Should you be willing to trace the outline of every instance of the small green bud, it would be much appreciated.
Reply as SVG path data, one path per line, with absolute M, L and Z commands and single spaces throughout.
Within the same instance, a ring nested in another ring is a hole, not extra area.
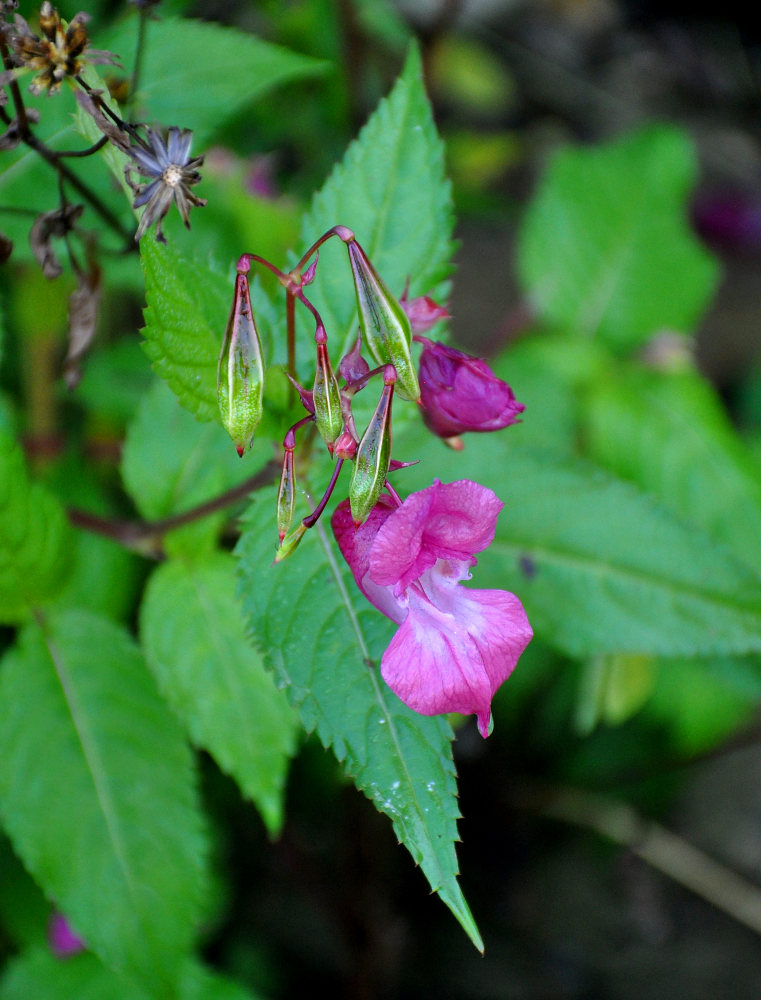
M 352 236 L 345 239 L 353 274 L 363 341 L 377 365 L 392 364 L 396 370 L 398 391 L 403 398 L 416 401 L 420 398 L 420 388 L 410 351 L 411 339 L 411 327 L 405 312 L 376 271 L 361 247 Z
M 289 535 L 282 540 L 276 553 L 274 561 L 276 563 L 280 562 L 292 554 L 300 542 L 303 536 L 307 530 L 307 526 L 301 521 L 296 529 Z
M 323 327 L 319 326 L 315 337 L 317 345 L 317 361 L 313 391 L 313 399 L 315 418 L 319 433 L 332 454 L 334 443 L 343 430 L 343 421 L 338 383 L 331 365 L 327 349 L 327 338 Z
M 391 410 L 396 374 L 393 365 L 387 365 L 384 374 L 384 387 L 376 409 L 358 445 L 349 493 L 351 511 L 354 522 L 358 525 L 364 521 L 377 502 L 386 480 L 391 459 Z
M 262 399 L 264 379 L 261 344 L 252 311 L 247 274 L 239 272 L 236 276 L 234 300 L 226 328 L 219 360 L 217 377 L 218 397 L 222 422 L 230 435 L 240 456 L 251 446 L 255 430 L 262 416 Z

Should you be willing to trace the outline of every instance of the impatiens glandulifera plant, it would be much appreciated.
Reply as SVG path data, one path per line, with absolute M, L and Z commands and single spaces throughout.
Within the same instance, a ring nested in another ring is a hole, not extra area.
M 283 825 L 283 791 L 288 762 L 296 750 L 296 718 L 333 750 L 349 775 L 391 821 L 398 837 L 479 950 L 483 942 L 458 883 L 457 802 L 449 711 L 475 715 L 486 734 L 493 692 L 511 671 L 529 626 L 465 593 L 461 581 L 490 528 L 481 526 L 450 556 L 428 539 L 435 558 L 393 591 L 380 612 L 354 581 L 330 532 L 333 492 L 340 487 L 353 532 L 375 524 L 390 503 L 404 518 L 411 510 L 426 538 L 432 521 L 421 517 L 417 492 L 401 489 L 411 462 L 393 453 L 400 429 L 418 424 L 421 393 L 412 334 L 443 318 L 452 249 L 452 214 L 441 144 L 434 129 L 414 48 L 399 83 L 356 143 L 346 173 L 323 188 L 329 219 L 305 217 L 305 232 L 324 233 L 298 261 L 280 270 L 259 253 L 238 260 L 231 308 L 224 275 L 196 236 L 177 227 L 168 210 L 175 206 L 187 226 L 202 157 L 191 157 L 191 132 L 208 140 L 220 114 L 215 106 L 171 128 L 133 124 L 92 70 L 71 62 L 64 76 L 77 98 L 77 126 L 127 197 L 121 210 L 110 188 L 82 198 L 108 226 L 117 219 L 121 247 L 139 250 L 146 283 L 145 350 L 170 388 L 155 382 L 126 421 L 121 480 L 141 520 L 139 527 L 74 508 L 67 519 L 62 503 L 30 478 L 12 433 L 0 426 L 0 620 L 20 629 L 0 671 L 0 751 L 6 764 L 0 779 L 0 815 L 15 848 L 60 914 L 54 926 L 80 943 L 103 976 L 113 970 L 137 995 L 185 997 L 185 978 L 206 975 L 189 955 L 209 901 L 209 846 L 187 741 L 206 751 L 256 805 L 270 834 Z M 129 80 L 137 93 L 162 73 L 173 45 L 227 51 L 213 25 L 150 22 L 146 37 L 159 39 Z M 407 165 L 383 179 L 394 194 L 384 202 L 395 219 L 413 226 L 400 253 L 390 258 L 376 195 L 361 204 L 376 146 L 404 148 Z M 83 546 L 105 544 L 85 565 L 113 574 L 112 587 L 127 589 L 131 576 L 117 560 L 164 556 L 144 591 L 113 610 L 109 589 L 86 581 L 72 537 Z M 393 676 L 422 629 L 436 627 L 445 645 L 454 613 L 467 625 L 451 664 L 437 654 L 420 665 L 419 682 Z M 9 121 L 2 154 L 45 155 L 17 82 L 17 58 L 8 47 L 7 91 L 18 120 Z M 73 247 L 79 220 L 93 215 L 65 199 L 33 229 L 40 257 L 58 274 L 51 240 Z M 314 72 L 312 61 L 255 48 L 236 35 L 239 53 L 257 63 L 272 59 L 273 76 Z M 39 780 L 27 770 L 45 734 L 56 734 L 55 766 Z M 223 513 L 229 504 L 250 494 L 253 501 L 241 524 L 235 559 L 226 544 L 235 525 Z M 67 160 L 54 157 L 49 175 L 63 177 L 63 191 L 80 190 Z M 273 274 L 286 292 L 285 318 L 279 318 L 267 287 Z M 213 179 L 204 178 L 205 221 L 215 211 Z M 509 650 L 491 627 L 496 615 L 516 640 Z M 6 46 L 28 30 L 16 20 L 2 32 Z M 37 704 L 44 721 L 32 728 L 20 707 Z M 358 218 L 362 242 L 333 220 Z M 124 51 L 124 31 L 106 39 L 113 51 Z M 421 171 L 432 178 L 423 198 L 417 188 Z M 106 911 L 97 892 L 105 880 L 110 885 Z M 277 466 L 270 459 L 273 442 L 283 442 Z M 329 206 L 339 191 L 351 204 Z M 389 626 L 405 628 L 392 645 Z M 402 204 L 414 194 L 414 213 Z
M 388 479 L 392 458 L 392 402 L 399 371 L 412 372 L 410 312 L 418 330 L 427 329 L 447 312 L 427 296 L 408 302 L 406 287 L 401 304 L 394 299 L 349 227 L 337 224 L 322 235 L 287 274 L 259 255 L 246 253 L 238 261 L 233 302 L 219 357 L 218 395 L 223 420 L 241 456 L 251 444 L 262 413 L 263 372 L 260 340 L 252 311 L 247 274 L 253 261 L 272 272 L 285 289 L 289 368 L 295 359 L 294 298 L 306 307 L 315 322 L 315 379 L 311 393 L 299 385 L 294 369 L 287 371 L 306 413 L 285 434 L 276 512 L 279 546 L 274 561 L 286 559 L 320 518 L 336 486 L 345 460 L 353 463 L 348 500 L 338 507 L 331 522 L 342 552 L 362 593 L 382 612 L 402 626 L 380 662 L 383 678 L 406 705 L 426 715 L 454 712 L 477 715 L 479 731 L 485 738 L 491 730 L 491 697 L 511 673 L 532 635 L 524 610 L 515 595 L 500 591 L 467 592 L 455 585 L 468 577 L 477 552 L 491 544 L 501 503 L 491 491 L 472 482 L 438 483 L 403 502 Z M 414 339 L 424 344 L 420 382 L 408 374 L 406 389 L 422 407 L 426 424 L 439 436 L 452 438 L 468 430 L 495 431 L 513 423 L 523 408 L 507 384 L 496 377 L 485 362 L 417 335 Z M 334 235 L 347 244 L 362 328 L 353 346 L 337 365 L 344 383 L 341 389 L 330 361 L 327 333 L 320 314 L 303 290 L 315 280 L 319 248 Z M 324 495 L 294 529 L 296 431 L 313 423 L 335 464 Z M 384 383 L 376 407 L 358 438 L 353 410 L 354 397 L 376 377 Z M 372 371 L 360 351 L 369 332 L 373 357 L 385 361 Z M 394 569 L 405 558 L 409 561 L 398 574 Z M 391 589 L 379 597 L 383 585 Z
M 522 287 L 540 328 L 488 364 L 441 343 L 454 252 L 451 191 L 414 46 L 399 80 L 305 210 L 295 196 L 252 198 L 248 163 L 227 150 L 205 160 L 202 212 L 194 213 L 200 159 L 190 152 L 236 134 L 235 119 L 277 82 L 317 76 L 326 65 L 223 26 L 172 17 L 143 1 L 98 40 L 132 70 L 99 78 L 82 17 L 54 24 L 47 4 L 38 28 L 15 19 L 12 1 L 0 0 L 3 14 L 0 161 L 0 280 L 0 714 L 1 924 L 16 953 L 0 980 L 1 998 L 107 996 L 119 1000 L 253 999 L 224 969 L 225 955 L 267 951 L 266 931 L 232 918 L 259 905 L 259 882 L 224 860 L 276 837 L 283 828 L 285 778 L 305 732 L 335 754 L 346 776 L 367 796 L 479 949 L 484 945 L 459 883 L 458 804 L 450 710 L 476 716 L 458 731 L 486 757 L 539 743 L 554 773 L 583 781 L 617 773 L 603 726 L 627 717 L 626 774 L 666 728 L 681 754 L 706 748 L 746 718 L 761 695 L 761 495 L 756 462 L 691 360 L 688 340 L 711 294 L 716 268 L 686 229 L 685 197 L 694 166 L 682 134 L 648 129 L 608 146 L 562 152 L 532 202 L 517 245 Z M 64 403 L 58 382 L 65 344 L 51 339 L 67 273 L 75 279 L 70 329 L 93 333 L 100 302 L 103 334 L 90 355 L 79 337 Z M 655 363 L 665 330 L 681 343 L 679 371 Z M 505 769 L 487 772 L 489 823 L 495 829 Z M 141 350 L 125 297 L 145 304 Z M 232 311 L 228 266 L 247 245 L 260 255 L 241 257 Z M 320 790 L 316 823 L 342 822 Z M 603 753 L 568 732 L 582 723 L 602 741 Z M 288 252 L 334 232 L 304 259 Z M 510 682 L 494 697 L 534 630 L 534 637 Z M 195 957 L 201 948 L 222 958 L 214 971 Z M 363 962 L 350 929 L 345 954 Z M 26 83 L 44 91 L 29 103 Z

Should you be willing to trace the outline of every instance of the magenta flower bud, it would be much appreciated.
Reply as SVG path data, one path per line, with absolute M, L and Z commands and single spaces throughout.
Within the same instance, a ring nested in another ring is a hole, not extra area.
M 74 932 L 65 916 L 58 912 L 54 912 L 48 924 L 48 942 L 51 950 L 57 958 L 67 958 L 73 955 L 80 953 L 86 949 L 84 941 Z
M 424 421 L 433 433 L 443 438 L 452 438 L 466 432 L 484 432 L 497 430 L 517 422 L 519 415 L 526 407 L 517 401 L 510 386 L 496 376 L 484 360 L 476 358 L 440 343 L 416 335 L 415 340 L 424 345 L 420 360 L 421 407 Z
M 317 254 L 314 260 L 301 277 L 301 286 L 303 287 L 312 283 L 314 280 L 319 259 L 319 254 Z
M 287 377 L 298 393 L 301 403 L 308 413 L 315 415 L 315 406 L 312 391 L 307 389 L 300 385 L 290 373 L 286 372 Z
M 357 452 L 358 443 L 354 436 L 345 427 L 334 444 L 334 457 L 347 460 L 353 460 Z
M 368 364 L 361 354 L 361 334 L 358 334 L 357 338 L 353 346 L 350 350 L 341 360 L 339 364 L 339 373 L 349 385 L 362 379 L 370 372 L 370 368 Z
M 424 333 L 431 329 L 439 320 L 448 319 L 450 315 L 445 307 L 439 305 L 431 298 L 426 295 L 409 300 L 408 296 L 409 284 L 409 278 L 399 302 L 408 318 L 413 335 Z

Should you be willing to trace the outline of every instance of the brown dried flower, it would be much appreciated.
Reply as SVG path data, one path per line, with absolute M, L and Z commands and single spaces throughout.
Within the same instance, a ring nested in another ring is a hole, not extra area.
M 90 48 L 85 26 L 89 20 L 89 15 L 83 12 L 76 14 L 69 23 L 63 21 L 57 11 L 48 0 L 44 0 L 39 14 L 41 37 L 34 33 L 24 18 L 16 13 L 13 25 L 8 25 L 4 31 L 8 37 L 16 68 L 0 73 L 0 86 L 30 70 L 37 71 L 29 90 L 36 95 L 44 93 L 53 94 L 58 92 L 64 79 L 78 76 L 86 62 L 94 64 L 115 63 L 116 59 L 111 53 Z

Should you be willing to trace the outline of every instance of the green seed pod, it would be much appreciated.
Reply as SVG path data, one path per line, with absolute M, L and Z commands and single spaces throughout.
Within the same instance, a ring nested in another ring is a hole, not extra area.
M 277 500 L 277 523 L 280 543 L 282 543 L 292 523 L 295 510 L 295 484 L 294 459 L 295 435 L 293 429 L 290 429 L 284 441 L 284 457 L 280 483 Z
M 354 522 L 358 525 L 363 522 L 377 502 L 386 480 L 391 458 L 391 410 L 396 374 L 392 365 L 387 365 L 384 374 L 384 387 L 376 409 L 358 445 L 349 493 L 351 511 Z
M 316 335 L 317 347 L 317 362 L 313 392 L 313 400 L 316 424 L 321 436 L 332 455 L 334 443 L 343 429 L 343 422 L 338 384 L 329 359 L 326 343 L 327 339 L 323 328 L 319 327 Z
M 397 390 L 403 398 L 416 401 L 420 398 L 420 388 L 410 352 L 411 338 L 411 327 L 406 315 L 355 239 L 347 240 L 347 248 L 353 274 L 363 341 L 377 364 L 393 364 L 397 374 Z
M 274 561 L 276 563 L 280 562 L 292 554 L 300 542 L 308 527 L 301 521 L 296 529 L 283 539 L 280 544 L 276 553 Z
M 226 328 L 219 360 L 217 377 L 218 397 L 222 422 L 230 435 L 240 456 L 251 446 L 255 430 L 262 416 L 262 401 L 264 378 L 261 344 L 252 311 L 247 274 L 237 273 L 234 300 Z

